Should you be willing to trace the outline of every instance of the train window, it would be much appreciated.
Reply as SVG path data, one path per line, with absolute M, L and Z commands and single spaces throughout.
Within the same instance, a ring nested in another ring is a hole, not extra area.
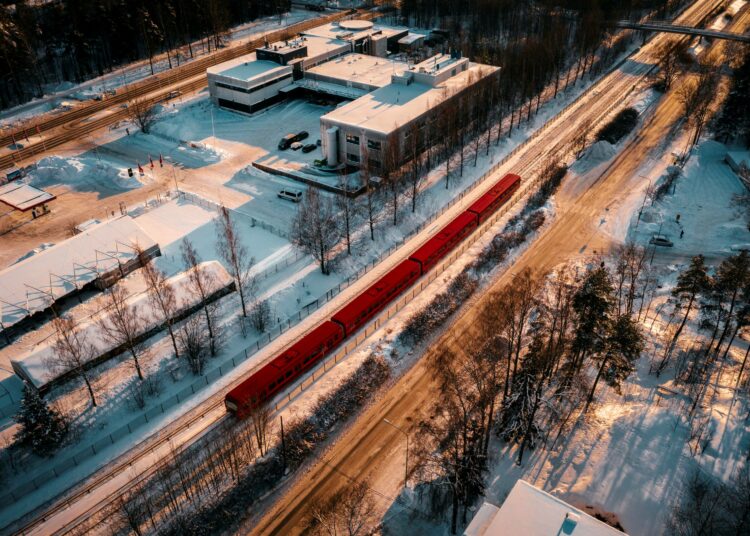
M 291 370 L 289 371 L 287 371 L 286 376 L 287 378 L 291 376 L 292 372 Z
M 273 381 L 268 385 L 268 389 L 271 390 L 273 389 L 275 385 L 275 381 Z

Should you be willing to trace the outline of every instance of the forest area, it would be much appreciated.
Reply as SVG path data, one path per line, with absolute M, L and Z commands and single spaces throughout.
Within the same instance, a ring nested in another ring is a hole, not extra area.
M 223 45 L 229 28 L 265 16 L 283 13 L 291 9 L 289 0 L 254 0 L 249 2 L 240 0 L 169 0 L 157 2 L 145 2 L 141 0 L 120 0 L 113 2 L 78 0 L 56 0 L 48 2 L 21 1 L 0 6 L 0 53 L 3 75 L 0 79 L 0 110 L 43 96 L 46 87 L 55 86 L 65 81 L 79 83 L 115 70 L 134 61 L 152 58 L 158 54 L 167 52 L 170 68 L 178 66 L 183 60 L 192 58 L 195 52 L 192 42 L 199 41 L 210 51 Z

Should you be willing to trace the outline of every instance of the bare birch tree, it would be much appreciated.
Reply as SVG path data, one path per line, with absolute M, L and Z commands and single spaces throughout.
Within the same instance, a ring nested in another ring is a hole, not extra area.
M 155 121 L 156 115 L 154 104 L 146 101 L 146 99 L 133 99 L 128 104 L 128 115 L 132 122 L 137 125 L 144 134 L 148 134 L 152 125 Z
M 177 297 L 174 290 L 165 273 L 156 267 L 152 261 L 143 263 L 142 274 L 145 282 L 150 303 L 158 320 L 165 324 L 169 333 L 172 343 L 175 356 L 179 358 L 179 351 L 174 326 L 175 318 L 178 312 L 178 308 Z
M 75 320 L 69 316 L 56 316 L 52 321 L 52 325 L 55 331 L 54 352 L 53 362 L 49 364 L 61 374 L 71 373 L 84 381 L 93 407 L 98 406 L 92 385 L 93 381 L 93 375 L 89 368 L 91 362 L 96 356 L 96 350 L 88 340 L 84 331 L 79 328 Z
M 325 500 L 315 502 L 311 505 L 309 515 L 308 528 L 313 534 L 329 536 L 363 536 L 368 534 L 368 525 L 374 521 L 375 508 L 367 482 L 361 481 L 342 488 Z
M 182 241 L 181 248 L 182 258 L 184 263 L 188 270 L 189 286 L 192 293 L 200 299 L 200 303 L 202 307 L 209 338 L 211 355 L 216 355 L 218 347 L 218 340 L 216 316 L 216 309 L 214 305 L 209 303 L 209 299 L 213 293 L 217 291 L 217 284 L 215 279 L 211 273 L 200 269 L 200 258 L 192 243 L 186 236 Z
M 128 293 L 122 284 L 115 284 L 105 294 L 107 304 L 105 313 L 98 322 L 104 339 L 115 347 L 123 347 L 130 355 L 139 379 L 144 379 L 140 363 L 140 359 L 146 348 L 144 343 L 138 340 L 139 335 L 145 330 L 141 312 L 136 305 L 128 303 Z
M 329 264 L 335 247 L 339 242 L 341 237 L 337 213 L 330 198 L 322 196 L 316 188 L 309 188 L 292 222 L 291 239 L 292 243 L 305 253 L 310 255 L 319 263 L 322 273 L 327 275 L 331 272 Z
M 227 208 L 222 206 L 217 223 L 218 240 L 217 245 L 218 252 L 226 264 L 227 269 L 234 280 L 240 297 L 243 317 L 247 317 L 247 294 L 253 292 L 254 281 L 250 274 L 250 270 L 255 261 L 241 242 L 237 228 Z

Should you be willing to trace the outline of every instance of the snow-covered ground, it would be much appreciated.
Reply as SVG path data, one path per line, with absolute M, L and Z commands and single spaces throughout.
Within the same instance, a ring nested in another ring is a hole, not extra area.
M 0 112 L 0 130 L 19 127 L 23 121 L 51 111 L 63 111 L 75 105 L 77 101 L 90 100 L 106 91 L 111 91 L 151 76 L 151 69 L 148 60 L 142 60 L 112 72 L 77 85 L 70 82 L 63 82 L 55 86 L 50 85 L 44 88 L 46 94 L 40 98 L 4 111 Z M 230 46 L 235 46 L 258 37 L 264 33 L 319 16 L 319 13 L 301 9 L 293 9 L 281 17 L 275 16 L 246 23 L 230 29 L 228 38 Z M 164 53 L 153 61 L 154 75 L 169 70 L 169 61 Z M 199 58 L 208 53 L 203 40 L 192 43 L 194 58 Z M 179 53 L 181 65 L 190 60 L 186 45 Z M 176 57 L 172 57 L 172 65 L 177 66 Z
M 123 136 L 123 125 L 112 133 L 131 156 L 155 155 L 161 140 L 167 140 L 175 147 L 185 146 L 179 141 L 191 140 L 215 151 L 221 160 L 195 169 L 184 166 L 180 180 L 190 189 L 201 181 L 219 183 L 225 188 L 246 193 L 250 200 L 237 206 L 238 221 L 248 235 L 251 253 L 266 240 L 254 238 L 245 218 L 269 219 L 271 223 L 288 226 L 295 206 L 275 198 L 279 184 L 299 184 L 279 177 L 271 176 L 246 166 L 260 153 L 272 154 L 282 123 L 287 130 L 297 131 L 305 120 L 315 124 L 314 128 L 305 128 L 316 138 L 320 109 L 309 109 L 312 105 L 298 101 L 278 105 L 250 118 L 214 109 L 203 97 L 164 111 L 152 134 Z M 513 149 L 589 84 L 588 80 L 562 98 L 545 106 L 532 122 L 515 131 L 512 139 L 504 139 L 498 147 L 492 146 L 489 155 L 480 154 L 476 168 L 468 158 L 463 179 L 453 179 L 449 188 L 444 187 L 444 165 L 430 174 L 416 212 L 412 214 L 405 209 L 399 226 L 380 225 L 374 244 L 361 232 L 352 256 L 340 258 L 333 276 L 323 277 L 309 259 L 286 265 L 287 269 L 262 280 L 261 297 L 271 297 L 274 314 L 280 321 L 297 313 L 302 307 L 337 287 L 351 275 L 371 266 L 382 252 L 386 251 L 458 194 L 467 183 L 480 176 L 488 167 Z M 187 232 L 197 244 L 204 261 L 217 257 L 211 252 L 214 236 L 209 209 L 191 206 L 181 211 L 180 202 L 172 202 L 145 212 L 140 218 L 168 244 L 161 244 L 165 255 L 156 262 L 169 273 L 177 270 L 179 263 L 179 240 Z M 107 402 L 99 420 L 84 419 L 85 429 L 96 436 L 106 435 L 108 427 L 120 425 L 130 409 L 122 402 L 127 400 L 128 378 L 132 377 L 124 359 L 101 369 Z M 183 371 L 171 372 L 177 367 L 169 357 L 169 343 L 160 335 L 152 345 L 151 370 L 171 377 L 175 382 L 146 404 L 153 404 L 191 383 Z M 234 322 L 239 303 L 235 296 L 224 300 L 221 307 L 222 321 L 227 333 L 224 355 L 229 355 L 249 345 L 238 335 Z M 87 407 L 81 392 L 70 391 L 60 393 L 64 408 Z M 287 242 L 280 240 L 276 247 L 270 247 L 265 258 L 281 259 L 293 253 Z M 164 423 L 158 418 L 138 430 L 141 437 Z M 101 458 L 93 457 L 85 463 L 90 468 L 102 462 Z M 26 508 L 46 495 L 40 494 L 24 502 Z M 205 392 L 181 409 L 187 408 L 209 395 Z M 261 356 L 253 356 L 243 368 L 251 368 Z M 130 444 L 130 440 L 117 445 L 119 453 Z M 414 304 L 425 303 L 432 294 L 426 293 L 423 302 L 415 299 Z M 219 381 L 211 389 L 219 388 L 227 382 Z M 86 474 L 83 465 L 75 474 Z M 265 259 L 257 255 L 258 267 Z

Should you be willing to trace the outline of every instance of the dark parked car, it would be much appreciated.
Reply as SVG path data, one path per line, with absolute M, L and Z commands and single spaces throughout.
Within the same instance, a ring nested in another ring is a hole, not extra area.
M 282 138 L 279 142 L 278 147 L 279 150 L 285 150 L 289 148 L 294 143 L 306 139 L 310 134 L 306 131 L 301 131 L 296 134 L 288 134 Z
M 292 134 L 288 134 L 279 141 L 278 146 L 278 150 L 285 150 L 289 148 L 296 140 L 296 135 Z
M 302 148 L 302 152 L 304 153 L 308 153 L 314 151 L 317 147 L 317 145 L 315 144 L 307 144 Z
M 657 246 L 670 247 L 674 246 L 673 242 L 667 237 L 664 235 L 654 234 L 648 243 Z

